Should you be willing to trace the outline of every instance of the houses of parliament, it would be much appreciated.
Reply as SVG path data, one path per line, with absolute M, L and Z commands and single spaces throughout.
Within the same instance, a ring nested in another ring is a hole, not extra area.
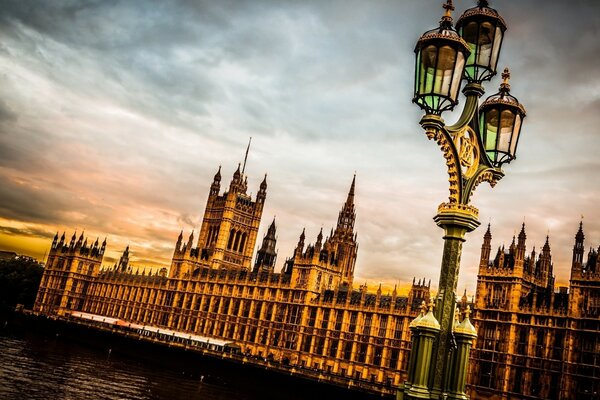
M 349 387 L 355 386 L 381 395 L 392 395 L 406 377 L 410 350 L 410 323 L 421 311 L 420 304 L 430 298 L 430 284 L 424 280 L 414 281 L 407 297 L 393 293 L 368 292 L 366 285 L 354 286 L 353 278 L 358 246 L 355 230 L 355 177 L 339 213 L 336 226 L 325 237 L 321 229 L 313 244 L 308 242 L 303 230 L 293 253 L 284 262 L 280 272 L 276 272 L 276 222 L 272 219 L 258 251 L 254 254 L 267 193 L 266 175 L 255 197 L 248 195 L 247 179 L 239 165 L 227 188 L 222 192 L 220 167 L 213 179 L 198 237 L 179 235 L 175 244 L 170 267 L 149 273 L 130 266 L 128 247 L 114 266 L 102 266 L 107 242 L 89 241 L 83 236 L 54 236 L 33 310 L 36 314 L 72 320 L 74 315 L 91 315 L 160 330 L 205 337 L 214 341 L 225 340 L 238 346 L 245 360 L 264 360 L 290 368 L 292 372 Z M 577 231 L 569 288 L 555 288 L 549 242 L 537 253 L 526 254 L 526 235 L 525 226 L 508 250 L 501 247 L 492 259 L 490 227 L 484 236 L 477 285 L 474 322 L 479 332 L 470 362 L 469 387 L 471 398 L 506 399 L 510 398 L 543 399 L 599 398 L 600 388 L 600 260 L 597 250 L 590 250 L 585 259 L 583 226 Z M 467 305 L 466 295 L 458 301 L 461 308 Z

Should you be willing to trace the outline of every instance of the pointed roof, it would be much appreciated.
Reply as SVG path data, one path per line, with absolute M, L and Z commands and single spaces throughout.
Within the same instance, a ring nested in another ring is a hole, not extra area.
M 520 241 L 526 238 L 525 227 L 525 223 L 523 222 L 521 231 L 520 232 L 518 237 Z
M 354 174 L 350 189 L 348 195 L 346 202 L 346 206 L 353 205 L 354 203 L 355 186 L 356 174 Z
M 274 216 L 273 220 L 270 225 L 267 232 L 267 237 L 275 237 L 276 231 L 275 217 Z
M 492 224 L 488 223 L 487 229 L 484 235 L 484 239 L 491 240 L 492 237 L 491 232 L 491 225 Z
M 266 172 L 263 180 L 260 185 L 260 190 L 265 191 L 266 191 L 267 187 L 267 175 Z
M 234 180 L 240 180 L 241 174 L 240 169 L 241 165 L 242 164 L 238 163 L 238 166 L 236 170 L 233 175 Z
M 214 177 L 214 182 L 220 182 L 221 180 L 221 165 L 219 165 L 218 171 L 216 173 Z
M 549 237 L 549 235 L 547 235 L 545 244 L 544 245 L 542 249 L 542 252 L 550 252 Z
M 580 222 L 578 231 L 575 237 L 577 241 L 583 241 L 584 239 L 583 225 L 583 221 L 581 220 Z

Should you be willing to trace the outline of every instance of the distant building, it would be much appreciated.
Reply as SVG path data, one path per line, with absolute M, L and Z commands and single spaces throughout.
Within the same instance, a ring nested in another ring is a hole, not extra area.
M 598 250 L 590 249 L 584 261 L 584 231 L 581 223 L 575 239 L 569 287 L 556 288 L 548 237 L 539 255 L 534 250 L 527 255 L 525 224 L 508 249 L 498 248 L 495 258 L 491 258 L 491 234 L 489 225 L 482 246 L 476 294 L 474 323 L 478 330 L 478 336 L 470 365 L 471 396 L 480 399 L 600 399 L 600 261 Z
M 238 166 L 226 191 L 220 194 L 221 170 L 217 172 L 211 185 L 201 228 L 196 242 L 192 232 L 186 242 L 182 231 L 177 240 L 170 267 L 153 274 L 129 266 L 129 247 L 125 251 L 116 265 L 110 268 L 101 268 L 107 241 L 89 243 L 82 234 L 67 241 L 64 234 L 54 238 L 34 308 L 37 313 L 56 316 L 67 316 L 83 312 L 134 323 L 232 341 L 246 354 L 291 366 L 298 374 L 319 371 L 321 379 L 345 385 L 357 385 L 374 392 L 392 394 L 405 377 L 410 346 L 409 324 L 419 311 L 419 305 L 430 297 L 430 283 L 414 280 L 408 297 L 398 296 L 395 288 L 391 294 L 383 294 L 381 289 L 368 294 L 366 284 L 356 288 L 353 283 L 358 244 L 354 230 L 355 214 L 354 205 L 355 183 L 353 179 L 347 198 L 338 216 L 337 224 L 326 237 L 320 231 L 314 244 L 305 244 L 306 236 L 302 231 L 293 254 L 286 260 L 280 273 L 274 272 L 277 256 L 275 219 L 270 223 L 253 264 L 252 260 L 267 190 L 266 176 L 253 199 L 247 193 L 247 180 Z
M 382 293 L 381 287 L 374 293 L 368 293 L 366 285 L 355 286 L 353 281 L 358 245 L 354 225 L 354 178 L 335 227 L 326 238 L 320 231 L 314 244 L 306 244 L 306 233 L 302 232 L 292 255 L 285 261 L 281 272 L 275 273 L 277 228 L 273 218 L 252 263 L 267 187 L 265 176 L 254 199 L 247 194 L 247 180 L 238 166 L 227 191 L 220 195 L 221 171 L 217 171 L 211 186 L 200 232 L 195 242 L 193 231 L 185 242 L 182 231 L 177 239 L 170 267 L 148 273 L 130 266 L 128 246 L 114 267 L 102 267 L 107 241 L 90 243 L 82 234 L 67 240 L 65 234 L 54 237 L 34 308 L 37 313 L 61 317 L 86 313 L 119 321 L 233 342 L 244 354 L 288 366 L 296 373 L 347 386 L 357 386 L 376 393 L 393 394 L 397 386 L 404 381 L 409 358 L 410 342 L 409 324 L 418 313 L 421 303 L 430 298 L 430 282 L 413 280 L 408 297 Z M 469 366 L 470 394 L 475 399 L 596 399 L 600 388 L 600 261 L 597 250 L 590 250 L 584 262 L 583 225 L 577 231 L 569 288 L 555 288 L 549 237 L 539 253 L 526 253 L 525 225 L 508 249 L 500 248 L 492 260 L 490 226 L 485 234 L 478 276 L 474 321 L 478 335 Z M 458 305 L 464 308 L 468 301 L 465 293 Z

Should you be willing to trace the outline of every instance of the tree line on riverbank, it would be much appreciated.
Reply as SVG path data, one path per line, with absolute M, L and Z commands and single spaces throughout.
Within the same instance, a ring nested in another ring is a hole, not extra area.
M 27 257 L 17 257 L 7 260 L 0 260 L 0 309 L 7 310 L 14 309 L 17 304 L 23 304 L 26 309 L 31 309 L 34 303 L 39 285 L 42 277 L 43 269 L 42 265 L 34 259 Z

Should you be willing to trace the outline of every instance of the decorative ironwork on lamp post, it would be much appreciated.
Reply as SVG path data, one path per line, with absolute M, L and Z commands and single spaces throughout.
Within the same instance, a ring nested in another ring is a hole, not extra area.
M 470 310 L 466 310 L 461 322 L 456 309 L 456 292 L 462 247 L 466 234 L 479 226 L 478 210 L 470 204 L 470 199 L 477 186 L 485 180 L 493 187 L 504 175 L 502 165 L 514 160 L 525 109 L 510 93 L 509 72 L 507 68 L 502 75 L 503 80 L 498 93 L 489 97 L 479 107 L 479 99 L 484 93 L 483 82 L 490 79 L 495 75 L 506 25 L 502 17 L 483 0 L 479 0 L 476 6 L 465 11 L 453 27 L 451 13 L 454 9 L 452 0 L 447 0 L 439 27 L 424 33 L 418 41 L 415 49 L 416 61 L 414 102 L 426 112 L 420 123 L 429 139 L 435 140 L 441 149 L 448 169 L 450 189 L 449 201 L 440 205 L 434 220 L 444 231 L 444 247 L 438 293 L 434 301 L 411 323 L 412 347 L 408 370 L 408 379 L 398 393 L 399 399 L 468 399 L 465 392 L 467 365 L 472 340 L 476 337 L 476 331 L 469 319 Z M 458 94 L 463 79 L 467 82 L 463 90 L 466 101 L 459 119 L 454 125 L 446 126 L 441 116 L 442 112 L 453 109 L 458 103 Z

